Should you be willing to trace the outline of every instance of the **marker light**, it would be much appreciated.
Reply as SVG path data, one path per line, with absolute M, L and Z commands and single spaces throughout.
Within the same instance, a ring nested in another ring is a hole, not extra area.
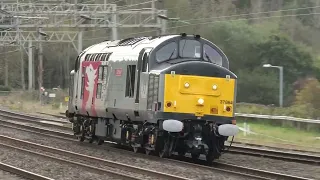
M 204 102 L 205 101 L 201 98 L 198 99 L 198 104 L 202 105 Z
M 186 89 L 187 88 L 191 85 L 190 84 L 186 82 L 184 85 Z
M 218 89 L 217 88 L 217 85 L 213 85 L 212 88 L 214 90 Z

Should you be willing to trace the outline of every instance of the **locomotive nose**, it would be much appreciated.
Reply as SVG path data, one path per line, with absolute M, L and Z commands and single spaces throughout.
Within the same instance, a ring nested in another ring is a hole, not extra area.
M 173 66 L 165 70 L 165 78 L 164 97 L 163 102 L 166 102 L 163 111 L 167 112 L 183 114 L 189 114 L 193 115 L 195 119 L 204 119 L 222 121 L 222 123 L 231 123 L 232 118 L 234 115 L 234 105 L 236 81 L 236 76 L 229 70 L 215 64 L 204 62 L 194 61 L 190 61 L 173 65 Z M 226 118 L 223 120 L 220 118 L 222 117 Z

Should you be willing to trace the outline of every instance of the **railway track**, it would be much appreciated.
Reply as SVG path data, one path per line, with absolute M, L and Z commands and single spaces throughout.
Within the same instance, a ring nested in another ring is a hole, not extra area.
M 111 175 L 117 178 L 135 180 L 141 180 L 146 178 L 132 176 L 132 175 L 121 172 L 119 170 L 136 174 L 152 177 L 152 179 L 157 179 L 180 180 L 188 180 L 188 178 L 182 177 L 154 171 L 139 167 L 136 167 L 124 164 L 103 159 L 91 156 L 89 156 L 68 151 L 43 145 L 6 136 L 0 135 L 0 146 L 1 146 L 40 156 L 64 163 L 72 165 L 76 165 L 89 171 L 93 171 L 96 173 L 102 173 Z M 101 168 L 98 164 L 99 164 L 107 167 L 111 169 Z M 52 155 L 48 155 L 48 153 L 52 154 L 59 155 L 59 157 Z M 97 166 L 87 165 L 86 164 L 90 164 L 94 164 Z M 40 150 L 40 152 L 34 151 L 36 150 Z M 22 146 L 24 148 L 19 148 Z M 87 163 L 82 163 L 82 161 Z
M 213 166 L 209 166 L 201 165 L 206 161 L 200 161 L 195 163 L 191 161 L 190 162 L 191 158 L 180 159 L 182 157 L 172 157 L 175 159 L 161 159 L 155 156 L 148 156 L 144 154 L 136 153 L 127 150 L 111 147 L 109 144 L 101 146 L 96 146 L 95 148 L 106 150 L 116 151 L 118 152 L 122 151 L 125 153 L 132 153 L 133 156 L 141 156 L 144 158 L 151 158 L 155 160 L 163 160 L 182 164 L 190 166 L 194 166 L 196 168 L 200 168 L 208 170 L 222 171 L 222 172 L 234 174 L 247 177 L 251 177 L 257 179 L 308 179 L 301 177 L 293 176 L 272 172 L 261 170 L 251 168 L 229 164 L 219 162 L 215 162 Z M 48 130 L 41 129 L 41 128 L 23 125 L 19 125 L 17 122 L 13 124 L 10 122 L 6 124 L 2 124 L 3 121 L 0 121 L 0 125 L 8 127 L 15 128 L 20 130 L 43 135 L 62 139 L 72 141 L 77 141 L 74 136 L 70 133 L 71 134 L 56 131 Z M 90 144 L 87 145 L 90 146 Z
M 65 119 L 66 118 L 65 113 L 60 113 L 60 115 L 54 114 L 45 113 L 41 112 L 36 112 L 39 114 L 51 116 L 56 118 L 60 118 Z
M 29 171 L 12 166 L 7 164 L 3 163 L 0 162 L 0 168 L 1 170 L 9 172 L 17 175 L 27 179 L 36 180 L 55 180 L 38 174 L 33 173 Z
M 246 143 L 235 141 L 234 140 L 232 145 L 233 149 L 232 153 L 237 153 L 241 154 L 242 153 L 244 149 L 251 152 L 255 149 L 261 150 L 262 149 L 266 149 L 267 152 L 268 150 L 269 149 L 273 149 L 270 151 L 275 150 L 281 152 L 288 150 L 288 149 L 279 147 L 274 147 L 270 146 L 260 145 L 250 143 Z M 65 118 L 65 117 L 64 113 L 57 114 L 53 114 L 47 113 L 37 112 L 40 114 L 46 115 L 58 118 Z M 311 153 L 316 154 L 320 154 L 320 152 L 312 151 L 300 150 L 294 149 L 290 149 L 291 150 L 295 152 L 299 152 L 302 154 L 306 154 Z M 270 156 L 270 157 L 264 154 L 261 154 L 257 156 L 261 156 L 263 155 L 265 157 L 272 158 L 272 156 Z M 296 161 L 293 157 L 292 161 L 304 163 L 304 161 L 300 161 L 298 160 Z M 252 156 L 256 155 L 257 152 L 253 153 L 251 153 Z M 225 144 L 228 145 L 231 143 L 229 142 Z M 278 160 L 278 156 L 273 158 L 277 158 Z M 251 154 L 248 154 L 246 155 L 250 155 Z M 235 150 L 236 148 L 237 150 L 237 151 Z M 271 153 L 272 152 L 268 153 L 271 154 Z
M 228 153 L 248 155 L 252 156 L 263 157 L 274 159 L 279 159 L 291 162 L 295 162 L 314 165 L 319 165 L 320 163 L 320 156 L 312 155 L 305 153 L 298 153 L 286 152 L 282 150 L 275 150 L 265 149 L 254 147 L 246 147 L 238 145 L 232 145 L 228 151 Z M 8 115 L 10 112 L 8 114 L 2 115 L 6 117 L 7 118 L 12 118 L 20 121 L 22 122 L 26 119 L 23 117 L 29 117 L 25 120 L 39 125 L 47 126 L 46 122 L 42 122 L 40 117 L 36 120 L 30 120 L 30 117 L 34 117 L 32 116 L 24 116 L 21 114 L 15 113 L 11 113 L 14 115 Z M 72 138 L 75 138 L 72 133 L 73 132 L 68 133 L 64 133 L 59 131 L 53 131 L 46 129 L 39 128 L 35 128 L 31 126 L 23 126 L 26 128 L 35 130 L 38 132 L 45 132 L 50 134 L 54 134 L 60 136 Z M 71 130 L 70 128 L 61 126 L 62 125 L 56 125 L 50 126 L 48 127 L 52 127 L 64 130 Z M 8 122 L 4 122 L 0 119 L 0 123 L 7 123 L 8 125 Z M 2 110 L 1 109 L 0 112 L 0 117 L 2 112 Z M 20 125 L 16 124 L 14 125 L 18 126 Z M 58 120 L 53 120 L 56 121 Z
M 230 147 L 230 149 L 226 152 L 229 152 L 235 154 L 239 154 L 269 158 L 283 160 L 292 162 L 305 163 L 303 164 L 319 165 L 320 163 L 320 156 L 317 156 L 304 153 L 294 153 L 277 150 L 270 150 L 258 148 L 250 147 L 251 148 L 240 146 L 234 145 Z
M 0 117 L 9 118 L 7 119 L 16 120 L 14 121 L 25 123 L 25 122 L 39 125 L 47 127 L 57 128 L 63 130 L 70 130 L 70 122 L 69 122 L 66 120 L 51 119 L 47 118 L 43 118 L 17 113 L 4 110 L 0 110 Z

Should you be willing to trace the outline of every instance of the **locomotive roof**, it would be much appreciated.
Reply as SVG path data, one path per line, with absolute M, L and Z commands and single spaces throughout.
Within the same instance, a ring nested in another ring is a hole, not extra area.
M 173 38 L 178 36 L 180 35 L 164 35 L 166 36 L 148 37 L 142 37 L 130 38 L 119 40 L 110 41 L 106 41 L 96 44 L 93 45 L 84 50 L 86 55 L 87 54 L 106 53 L 112 53 L 108 61 L 136 60 L 137 60 L 139 55 L 139 53 L 143 48 L 148 47 L 154 48 L 161 44 L 161 43 L 165 41 Z M 85 61 L 83 57 L 81 61 Z

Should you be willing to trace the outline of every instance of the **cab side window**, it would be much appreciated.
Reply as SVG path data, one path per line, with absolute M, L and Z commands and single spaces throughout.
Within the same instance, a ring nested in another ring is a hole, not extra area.
M 136 72 L 135 74 L 136 70 L 136 65 L 128 65 L 127 68 L 126 85 L 125 97 L 127 97 L 132 98 L 134 95 L 134 91 Z

